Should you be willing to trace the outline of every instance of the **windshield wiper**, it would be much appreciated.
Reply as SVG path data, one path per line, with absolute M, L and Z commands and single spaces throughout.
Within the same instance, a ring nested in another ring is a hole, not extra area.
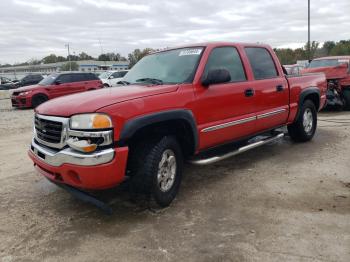
M 147 82 L 158 85 L 162 85 L 163 83 L 163 81 L 159 79 L 151 78 L 139 78 L 141 79 L 137 79 L 136 82 Z
M 117 84 L 128 85 L 130 85 L 130 82 L 122 80 L 120 81 L 118 81 Z

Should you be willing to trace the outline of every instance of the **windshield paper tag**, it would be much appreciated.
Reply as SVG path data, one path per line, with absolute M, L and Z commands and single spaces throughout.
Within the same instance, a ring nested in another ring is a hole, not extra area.
M 187 50 L 182 50 L 179 54 L 179 56 L 196 55 L 200 55 L 202 50 L 203 49 L 185 49 Z

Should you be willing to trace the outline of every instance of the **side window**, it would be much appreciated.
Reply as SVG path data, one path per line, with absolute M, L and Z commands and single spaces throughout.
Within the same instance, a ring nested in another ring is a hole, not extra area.
M 236 48 L 232 47 L 220 47 L 213 49 L 209 56 L 204 72 L 206 75 L 210 70 L 219 69 L 224 69 L 228 70 L 231 76 L 231 82 L 245 81 L 246 77 L 241 59 Z
M 77 82 L 86 81 L 88 80 L 85 74 L 73 74 L 71 75 L 72 81 L 73 82 Z
M 72 82 L 72 79 L 70 74 L 65 74 L 60 76 L 56 79 L 60 81 L 62 82 L 60 83 L 68 83 Z
M 99 80 L 99 78 L 97 78 L 97 76 L 95 74 L 89 73 L 90 74 L 86 74 L 86 79 L 89 80 Z
M 273 78 L 278 76 L 275 64 L 270 54 L 267 49 L 258 47 L 247 47 L 249 48 L 245 48 L 246 53 L 253 71 L 254 77 L 256 80 L 263 79 Z

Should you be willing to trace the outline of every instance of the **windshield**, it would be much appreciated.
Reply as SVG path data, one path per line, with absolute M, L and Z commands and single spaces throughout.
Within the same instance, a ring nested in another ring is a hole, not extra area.
M 123 80 L 132 83 L 138 83 L 142 82 L 146 83 L 155 82 L 151 80 L 156 80 L 160 83 L 168 84 L 187 83 L 192 83 L 203 49 L 203 47 L 192 47 L 190 48 L 183 48 L 160 52 L 149 55 L 143 58 L 126 74 Z
M 338 66 L 340 63 L 338 59 L 325 59 L 321 60 L 314 60 L 310 62 L 309 68 L 313 68 L 326 67 L 331 67 Z
M 101 79 L 108 79 L 108 78 L 111 74 L 111 72 L 105 72 L 101 73 L 98 77 Z
M 52 85 L 55 81 L 58 75 L 59 74 L 50 74 L 50 75 L 46 77 L 38 83 L 39 85 L 43 86 L 47 86 Z

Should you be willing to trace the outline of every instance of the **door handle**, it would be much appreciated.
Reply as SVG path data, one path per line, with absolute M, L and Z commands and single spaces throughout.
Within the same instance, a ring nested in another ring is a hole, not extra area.
M 253 89 L 249 88 L 251 89 L 246 89 L 244 92 L 245 96 L 248 97 L 254 96 L 255 92 L 254 93 L 254 89 Z
M 277 85 L 276 88 L 277 93 L 278 92 L 282 92 L 284 90 L 284 86 L 282 85 Z

